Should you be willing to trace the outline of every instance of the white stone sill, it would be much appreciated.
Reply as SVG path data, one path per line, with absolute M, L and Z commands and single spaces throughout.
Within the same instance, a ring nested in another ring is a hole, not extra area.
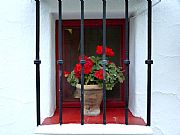
M 101 125 L 103 124 L 87 124 L 83 125 L 77 124 L 64 124 L 60 126 L 59 124 L 54 124 L 56 125 L 44 125 L 38 126 L 34 133 L 36 134 L 53 135 L 153 135 L 153 131 L 152 131 L 151 127 L 147 126 L 131 125 L 113 124 Z

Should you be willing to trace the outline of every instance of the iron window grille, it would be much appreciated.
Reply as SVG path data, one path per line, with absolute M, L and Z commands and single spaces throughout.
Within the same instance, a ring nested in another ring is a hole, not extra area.
M 151 0 L 147 0 L 148 6 L 148 31 L 147 29 L 148 37 L 147 41 L 148 45 L 148 53 L 147 60 L 145 60 L 145 64 L 147 64 L 147 117 L 147 126 L 151 126 L 151 65 L 153 64 L 153 60 L 151 58 L 151 35 L 152 9 L 152 2 Z M 37 121 L 37 126 L 41 124 L 40 117 L 40 66 L 41 62 L 39 54 L 40 42 L 40 0 L 35 0 L 36 2 L 36 60 L 35 58 L 34 63 L 36 66 L 36 99 Z M 126 24 L 125 31 L 125 52 L 126 58 L 124 61 L 126 71 L 125 74 L 125 124 L 128 125 L 128 115 L 129 95 L 129 66 L 130 62 L 129 57 L 129 27 L 128 22 L 129 24 L 128 11 L 128 5 L 129 1 L 125 0 L 125 26 Z M 62 125 L 62 115 L 63 89 L 62 84 L 63 78 L 62 80 L 63 70 L 62 48 L 62 0 L 58 0 L 59 6 L 58 4 L 59 10 L 59 19 L 58 26 L 59 24 L 58 31 L 59 35 L 58 36 L 58 41 L 59 39 L 58 46 L 59 50 L 58 51 L 59 60 L 57 62 L 59 65 L 59 71 L 60 69 L 59 76 L 60 91 L 59 94 L 59 117 L 60 125 Z M 102 0 L 103 8 L 103 56 L 102 54 L 103 62 L 103 124 L 106 124 L 106 96 L 105 77 L 105 72 L 106 56 L 105 52 L 106 44 L 106 0 Z M 81 60 L 80 62 L 82 66 L 81 77 L 82 80 L 84 80 L 84 66 L 85 62 L 84 57 L 84 0 L 80 0 L 81 6 L 81 57 L 82 55 Z M 81 125 L 84 125 L 84 110 L 83 105 L 84 107 L 84 85 L 81 80 Z

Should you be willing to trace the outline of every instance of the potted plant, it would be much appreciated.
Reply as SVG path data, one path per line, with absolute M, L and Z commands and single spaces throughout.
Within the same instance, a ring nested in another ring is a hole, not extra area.
M 99 44 L 96 48 L 96 56 L 84 56 L 85 61 L 84 68 L 84 114 L 90 116 L 95 116 L 100 114 L 100 105 L 102 100 L 103 74 L 103 67 L 102 60 L 103 46 Z M 106 90 L 112 90 L 113 87 L 118 83 L 123 83 L 124 79 L 122 68 L 118 66 L 107 58 L 113 57 L 114 53 L 112 49 L 107 47 L 106 48 L 106 52 L 107 60 L 106 67 L 105 72 L 106 70 Z M 80 97 L 81 81 L 81 65 L 80 63 L 81 57 L 79 57 L 79 61 L 71 72 L 64 72 L 64 76 L 66 77 L 68 82 L 73 86 L 76 87 L 76 92 L 77 92 L 76 96 Z

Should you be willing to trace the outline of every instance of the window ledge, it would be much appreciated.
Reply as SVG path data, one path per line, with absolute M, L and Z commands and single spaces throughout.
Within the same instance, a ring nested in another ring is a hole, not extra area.
M 113 124 L 101 125 L 103 124 L 87 124 L 83 125 L 77 124 L 64 124 L 60 126 L 59 124 L 54 124 L 56 125 L 44 125 L 38 126 L 36 130 L 35 129 L 35 134 L 58 135 L 94 135 L 94 134 L 99 135 L 136 135 L 153 135 L 153 131 L 152 131 L 151 127 L 147 126 L 131 125 Z

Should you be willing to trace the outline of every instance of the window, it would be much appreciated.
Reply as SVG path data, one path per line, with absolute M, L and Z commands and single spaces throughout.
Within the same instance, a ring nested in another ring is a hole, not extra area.
M 66 71 L 71 71 L 77 62 L 78 61 L 78 57 L 80 53 L 80 20 L 63 20 L 63 61 L 64 59 L 63 70 Z M 125 59 L 124 53 L 125 51 L 125 20 L 123 19 L 107 19 L 106 23 L 107 31 L 107 45 L 113 49 L 115 53 L 115 57 L 112 59 L 115 63 L 124 68 L 123 60 Z M 124 115 L 125 95 L 124 84 L 119 84 L 113 88 L 113 91 L 107 91 L 107 123 L 124 123 Z M 74 97 L 75 89 L 67 82 L 64 77 L 63 84 L 63 123 L 80 123 L 80 102 L 78 97 L 78 99 Z M 85 20 L 85 37 L 84 35 L 85 41 L 85 55 L 89 56 L 94 54 L 97 45 L 102 44 L 102 20 Z M 85 123 L 102 123 L 102 112 L 99 116 L 91 117 L 85 116 Z M 59 93 L 58 95 L 59 89 L 59 79 L 58 75 L 59 70 L 58 63 L 56 69 L 56 103 L 58 108 L 59 104 Z M 58 109 L 57 109 L 53 117 L 47 119 L 42 123 L 47 124 L 52 124 L 59 123 L 58 114 Z M 143 120 L 132 116 L 131 112 L 129 112 L 129 123 L 133 124 L 133 122 L 143 125 L 145 124 Z M 58 21 L 56 21 L 56 62 L 58 59 Z
M 63 57 L 64 61 L 63 68 L 64 71 L 71 71 L 77 62 L 78 61 L 78 57 L 80 54 L 80 20 L 76 20 L 72 21 L 63 21 Z M 123 20 L 107 20 L 107 46 L 111 47 L 115 52 L 115 56 L 112 60 L 116 63 L 121 66 L 123 66 L 123 61 L 124 57 L 122 52 L 124 51 L 124 29 L 125 21 Z M 90 55 L 94 55 L 95 50 L 97 45 L 102 45 L 102 20 L 85 20 L 85 55 L 90 56 Z M 118 85 L 113 89 L 113 93 L 112 91 L 107 91 L 107 101 L 108 99 L 107 105 L 110 107 L 114 106 L 118 107 L 123 106 L 124 102 L 124 91 L 123 86 Z M 79 103 L 79 99 L 75 99 L 73 95 L 74 91 L 74 88 L 67 83 L 67 82 L 64 78 L 63 83 L 63 98 L 65 106 L 66 106 L 67 101 L 69 106 L 70 105 L 74 106 L 74 104 L 78 104 Z M 57 92 L 58 93 L 59 88 L 58 83 L 59 85 L 58 74 L 58 70 L 56 70 L 57 76 Z M 56 46 L 58 46 L 58 42 L 56 39 Z M 58 47 L 56 47 L 56 52 L 58 49 Z M 56 54 L 56 59 L 58 59 L 58 57 Z M 58 99 L 59 97 L 57 93 L 57 98 Z M 58 101 L 57 104 L 58 106 Z
M 106 38 L 104 35 L 106 33 L 105 28 L 106 23 L 104 23 L 107 18 L 125 18 L 125 26 L 126 24 L 125 33 L 126 31 L 125 38 L 126 52 L 121 51 L 126 54 L 126 59 L 123 61 L 126 66 L 126 85 L 125 116 L 123 113 L 121 114 L 120 110 L 125 108 L 119 108 L 117 107 L 119 112 L 113 110 L 117 106 L 111 106 L 112 108 L 106 110 L 106 107 L 104 103 L 103 124 L 110 123 L 106 117 L 107 116 L 112 116 L 113 120 L 112 123 L 118 123 L 133 124 L 133 123 L 128 117 L 133 115 L 128 115 L 128 100 L 129 102 L 128 92 L 135 91 L 137 88 L 132 86 L 129 91 L 129 84 L 133 86 L 133 83 L 129 83 L 129 67 L 130 61 L 129 56 L 129 34 L 133 32 L 133 43 L 130 43 L 131 49 L 135 49 L 134 50 L 135 55 L 138 49 L 137 45 L 136 38 L 141 42 L 142 35 L 145 35 L 143 39 L 147 40 L 148 51 L 148 55 L 147 60 L 144 61 L 147 66 L 147 93 L 147 126 L 151 126 L 151 64 L 153 64 L 153 60 L 151 60 L 151 47 L 152 29 L 151 31 L 152 23 L 152 4 L 155 5 L 151 0 L 139 2 L 136 1 L 130 4 L 127 3 L 131 2 L 129 0 L 121 1 L 117 1 L 111 2 L 106 4 L 106 0 L 103 0 L 102 3 L 97 4 L 93 2 L 87 3 L 86 10 L 87 15 L 86 18 L 98 18 L 102 19 L 103 15 L 103 36 L 104 42 Z M 47 1 L 43 4 L 45 8 L 49 7 L 48 8 L 47 12 L 43 12 L 44 16 L 42 19 L 42 28 L 46 29 L 48 34 L 42 34 L 44 39 L 49 38 L 52 42 L 47 43 L 52 50 L 55 50 L 54 47 L 55 46 L 54 41 L 55 38 L 51 38 L 55 35 L 54 29 L 55 21 L 58 15 L 60 25 L 63 19 L 81 19 L 82 23 L 84 20 L 84 0 L 80 0 L 80 6 L 75 0 L 73 4 L 68 2 L 63 4 L 63 9 L 62 6 L 62 2 L 61 0 L 53 4 L 52 5 L 51 1 Z M 37 120 L 37 126 L 41 124 L 40 93 L 40 67 L 41 61 L 39 56 L 40 44 L 40 1 L 36 0 L 36 59 L 33 61 L 36 66 L 36 98 Z M 60 107 L 60 112 L 58 116 L 58 111 L 56 111 L 54 116 L 49 119 L 47 118 L 44 123 L 45 124 L 53 124 L 58 123 L 62 124 L 64 123 L 68 123 L 67 119 L 70 119 L 69 123 L 73 123 L 72 118 L 79 119 L 79 111 L 76 113 L 74 108 L 78 108 L 78 103 L 76 107 L 72 105 L 77 101 L 71 101 L 67 98 L 68 99 L 63 106 L 65 108 Z M 148 17 L 147 20 L 147 36 L 143 30 L 145 29 L 141 27 L 142 25 L 141 20 L 146 20 L 146 10 L 144 10 L 144 6 L 147 2 Z M 84 125 L 84 120 L 83 111 L 81 111 L 81 124 Z M 57 62 L 60 66 L 64 63 L 61 57 Z M 85 117 L 85 124 L 90 122 L 88 117 Z M 123 115 L 124 120 L 120 121 L 118 116 Z M 80 24 L 76 21 L 74 27 L 79 27 Z M 92 123 L 99 123 L 95 117 L 94 121 L 91 120 Z M 72 34 L 72 28 L 65 28 Z M 119 99 L 121 101 L 123 98 L 123 92 L 122 92 Z M 56 59 L 52 59 L 48 64 L 54 66 L 51 62 Z M 72 92 L 69 94 L 67 94 L 67 97 L 72 97 Z M 114 100 L 116 99 L 113 95 L 109 100 Z M 129 29 L 128 23 L 132 26 L 133 29 Z M 54 103 L 53 105 L 49 110 L 54 110 Z M 82 34 L 81 32 L 81 37 L 85 36 L 84 35 L 84 29 Z M 58 4 L 58 10 L 54 7 Z M 62 48 L 62 42 L 58 45 Z M 123 91 L 123 88 L 119 87 L 120 91 Z M 135 110 L 138 105 L 130 104 L 135 106 Z M 61 14 L 63 10 L 66 15 Z M 55 83 L 54 78 L 53 77 L 52 82 Z M 135 122 L 134 124 L 140 124 L 139 122 Z M 58 36 L 61 40 L 62 35 Z M 61 120 L 62 116 L 63 111 L 63 121 Z M 106 6 L 108 10 L 108 15 L 106 10 Z M 92 26 L 90 22 L 88 27 Z M 63 31 L 59 29 L 60 34 Z M 57 120 L 60 115 L 60 121 Z M 49 106 L 45 105 L 44 109 Z M 59 52 L 60 56 L 63 52 Z M 130 57 L 134 59 L 134 55 Z M 122 57 L 118 56 L 123 60 L 123 55 Z M 51 88 L 55 90 L 53 85 Z M 136 97 L 136 93 L 134 99 L 138 99 Z M 50 101 L 48 105 L 52 105 Z M 108 114 L 110 112 L 114 116 Z M 141 14 L 144 19 L 141 19 Z M 49 36 L 50 32 L 53 35 Z M 56 97 L 53 94 L 52 98 Z M 51 120 L 49 123 L 46 120 Z M 83 28 L 84 24 L 80 26 Z M 133 73 L 136 74 L 137 70 Z M 144 77 L 141 79 L 146 80 Z M 81 17 L 78 17 L 80 13 Z M 49 19 L 48 21 L 43 19 Z M 59 74 L 61 78 L 62 74 Z M 62 78 L 60 82 L 62 84 Z M 83 102 L 81 99 L 81 105 Z M 94 27 L 99 24 L 97 23 Z M 116 2 L 121 2 L 119 4 Z M 72 27 L 71 25 L 67 27 Z M 136 103 L 135 101 L 131 103 Z M 67 106 L 69 102 L 69 107 Z M 84 108 L 82 106 L 81 110 Z M 83 64 L 83 61 L 80 63 Z M 146 105 L 142 105 L 145 107 Z M 113 114 L 117 114 L 116 116 Z M 145 125 L 144 120 L 143 123 Z M 62 38 L 66 39 L 65 37 Z M 49 67 L 46 68 L 50 69 Z M 104 97 L 105 100 L 105 94 Z

